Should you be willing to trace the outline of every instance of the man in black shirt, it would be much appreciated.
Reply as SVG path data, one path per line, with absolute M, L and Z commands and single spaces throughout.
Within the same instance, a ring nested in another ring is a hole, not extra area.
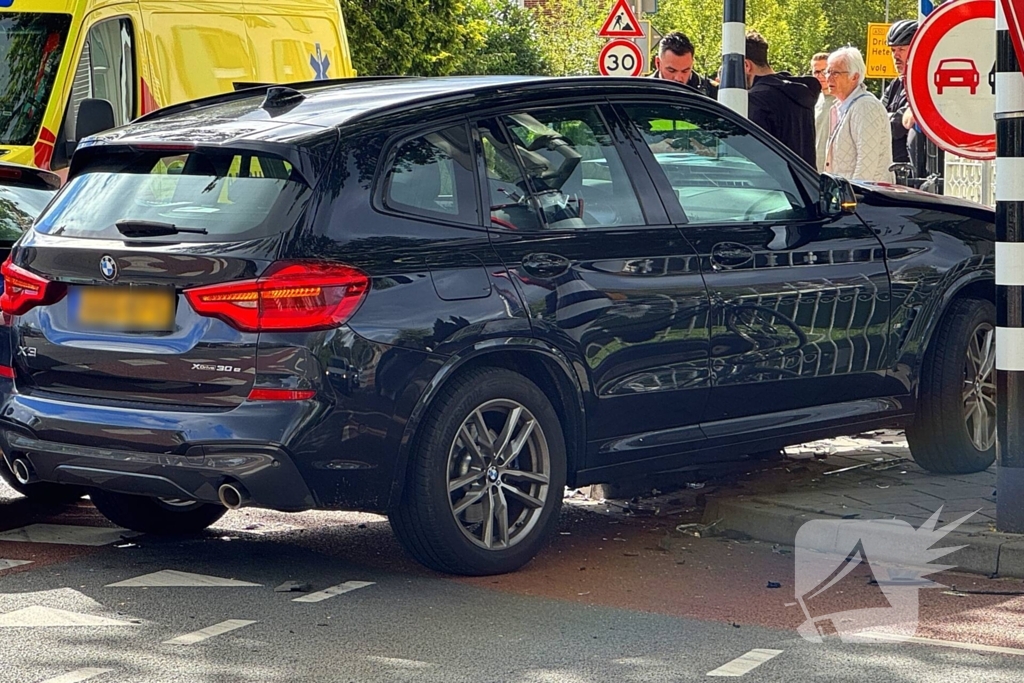
M 905 85 L 907 62 L 911 42 L 918 27 L 918 22 L 913 20 L 901 20 L 891 26 L 887 36 L 887 43 L 890 48 L 895 66 L 899 76 L 890 83 L 881 100 L 889 114 L 892 140 L 892 157 L 894 163 L 906 163 L 911 161 L 909 150 L 913 147 L 916 133 L 908 130 L 904 123 L 904 115 L 909 108 Z
M 769 66 L 767 41 L 757 31 L 749 31 L 746 36 L 745 65 L 748 88 L 748 118 L 778 139 L 812 166 L 816 168 L 816 145 L 815 106 L 822 91 L 821 83 L 814 77 L 797 77 L 785 72 L 776 72 Z
M 689 38 L 681 32 L 672 32 L 662 38 L 659 45 L 659 54 L 655 59 L 655 70 L 651 77 L 674 81 L 682 83 L 713 99 L 717 98 L 718 88 L 708 79 L 700 75 L 693 69 L 695 48 Z

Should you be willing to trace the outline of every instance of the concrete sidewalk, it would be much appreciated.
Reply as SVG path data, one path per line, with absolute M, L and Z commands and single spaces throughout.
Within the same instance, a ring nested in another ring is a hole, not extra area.
M 1002 534 L 995 532 L 995 467 L 979 474 L 946 476 L 927 473 L 913 462 L 901 431 L 879 431 L 848 438 L 831 439 L 787 449 L 784 461 L 744 482 L 723 487 L 708 495 L 703 518 L 705 525 L 717 521 L 716 529 L 745 535 L 758 540 L 793 546 L 799 526 L 812 519 L 882 519 L 895 517 L 918 527 L 941 507 L 940 522 L 947 524 L 973 512 L 973 516 L 944 538 L 937 546 L 967 546 L 941 559 L 942 564 L 956 565 L 956 570 L 993 576 L 1024 578 L 1024 535 Z

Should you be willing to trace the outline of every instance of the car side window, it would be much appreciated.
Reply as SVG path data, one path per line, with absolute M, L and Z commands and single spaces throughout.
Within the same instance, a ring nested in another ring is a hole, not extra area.
M 667 177 L 687 217 L 688 224 L 740 223 L 807 219 L 813 217 L 812 207 L 805 199 L 790 165 L 786 159 L 739 125 L 710 112 L 663 104 L 624 104 L 622 108 L 652 152 L 656 161 Z
M 447 128 L 405 141 L 396 148 L 386 179 L 383 196 L 385 206 L 396 211 L 441 220 L 479 226 L 472 149 L 466 127 L 461 125 Z
M 580 107 L 523 111 L 503 116 L 500 122 L 509 135 L 507 142 L 495 121 L 480 125 L 480 129 L 487 169 L 487 175 L 494 225 L 507 224 L 510 201 L 519 204 L 532 203 L 541 213 L 544 229 L 584 229 L 594 227 L 622 227 L 644 225 L 645 221 L 638 199 L 601 115 L 595 106 Z M 513 209 L 526 222 L 530 213 Z M 511 194 L 508 185 L 515 185 Z

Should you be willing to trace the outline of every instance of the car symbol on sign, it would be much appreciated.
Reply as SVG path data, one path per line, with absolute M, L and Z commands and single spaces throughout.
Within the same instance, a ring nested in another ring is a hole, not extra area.
M 961 87 L 969 87 L 973 96 L 976 92 L 981 78 L 974 61 L 969 59 L 942 59 L 939 64 L 934 75 L 934 81 L 939 95 L 943 94 L 944 88 Z

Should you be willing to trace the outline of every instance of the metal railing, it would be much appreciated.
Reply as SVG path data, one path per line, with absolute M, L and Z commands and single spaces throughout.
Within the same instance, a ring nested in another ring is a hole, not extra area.
M 988 161 L 977 161 L 955 156 L 947 153 L 945 160 L 944 183 L 944 191 L 946 195 L 965 199 L 994 207 L 995 203 L 994 193 L 995 183 L 995 164 Z

